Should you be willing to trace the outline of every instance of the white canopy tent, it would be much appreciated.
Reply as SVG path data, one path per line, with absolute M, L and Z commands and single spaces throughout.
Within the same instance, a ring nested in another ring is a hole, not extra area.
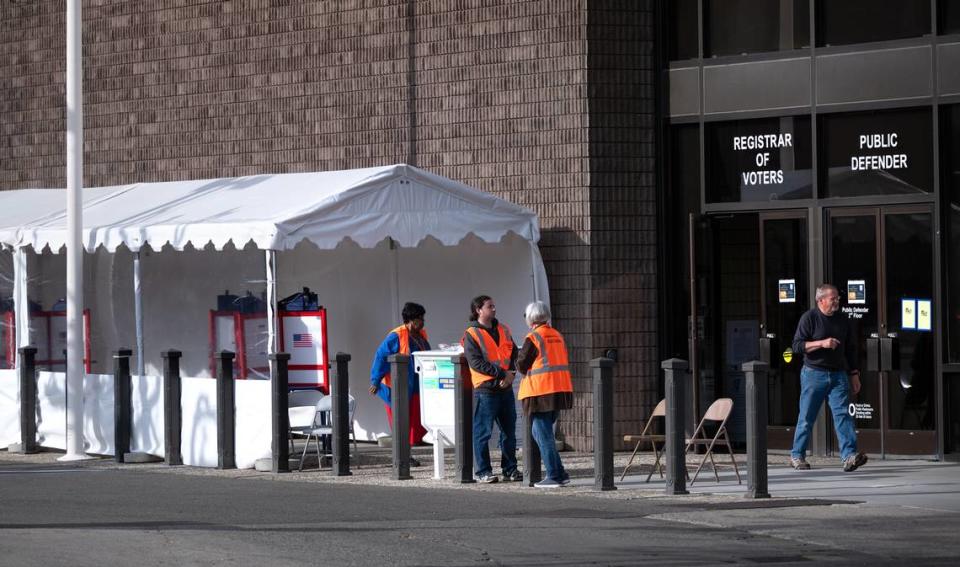
M 160 374 L 160 351 L 173 348 L 183 351 L 182 374 L 192 376 L 210 375 L 207 315 L 224 289 L 247 289 L 266 297 L 265 351 L 277 351 L 275 313 L 277 298 L 310 286 L 328 311 L 329 356 L 339 351 L 351 353 L 351 391 L 359 400 L 357 435 L 371 440 L 389 430 L 380 401 L 366 394 L 372 354 L 387 331 L 397 324 L 403 301 L 417 301 L 427 308 L 427 325 L 433 345 L 458 341 L 466 324 L 468 301 L 477 294 L 487 293 L 497 300 L 501 320 L 511 326 L 518 341 L 524 333 L 522 307 L 532 299 L 548 300 L 547 283 L 537 245 L 539 230 L 534 212 L 448 179 L 405 164 L 355 170 L 141 184 L 83 190 L 83 243 L 88 253 L 84 301 L 92 308 L 93 360 L 106 365 L 112 349 L 135 346 L 137 374 Z M 18 347 L 32 343 L 27 299 L 49 304 L 59 296 L 64 268 L 56 254 L 67 240 L 63 190 L 0 191 L 0 241 L 10 259 Z

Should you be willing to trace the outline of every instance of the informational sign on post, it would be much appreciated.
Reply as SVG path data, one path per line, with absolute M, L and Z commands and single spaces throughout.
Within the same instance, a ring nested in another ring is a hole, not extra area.
M 413 353 L 413 363 L 419 376 L 420 394 L 420 409 L 422 425 L 432 434 L 434 447 L 434 479 L 443 479 L 443 451 L 445 446 L 453 446 L 455 437 L 455 383 L 458 377 L 454 375 L 454 366 L 452 357 L 459 355 L 463 350 L 452 351 L 422 351 Z

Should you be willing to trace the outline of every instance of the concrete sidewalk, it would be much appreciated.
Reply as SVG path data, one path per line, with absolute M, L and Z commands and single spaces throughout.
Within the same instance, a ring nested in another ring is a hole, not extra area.
M 708 463 L 694 484 L 686 483 L 691 495 L 667 497 L 664 482 L 655 472 L 649 483 L 644 480 L 654 464 L 651 454 L 639 454 L 622 482 L 619 478 L 630 453 L 615 453 L 615 491 L 601 492 L 594 490 L 593 454 L 565 452 L 561 454 L 572 481 L 568 487 L 547 490 L 531 488 L 518 483 L 461 484 L 454 479 L 453 450 L 446 450 L 444 479 L 434 479 L 432 447 L 416 447 L 411 452 L 423 465 L 411 469 L 412 480 L 396 481 L 391 479 L 391 450 L 360 443 L 359 467 L 355 460 L 351 467 L 352 476 L 338 477 L 332 475 L 328 463 L 318 471 L 316 457 L 308 457 L 303 472 L 296 471 L 297 460 L 291 460 L 292 472 L 279 474 L 249 470 L 224 470 L 183 466 L 169 467 L 162 463 L 136 464 L 115 464 L 112 459 L 100 458 L 60 465 L 56 460 L 60 453 L 46 452 L 33 455 L 20 455 L 0 451 L 0 464 L 42 464 L 91 468 L 109 468 L 204 476 L 217 476 L 263 480 L 420 488 L 443 490 L 514 491 L 546 493 L 554 495 L 591 495 L 607 499 L 667 498 L 726 501 L 745 498 L 747 488 L 745 455 L 736 455 L 743 484 L 738 484 L 729 459 L 722 455 L 718 457 L 720 482 L 716 481 Z M 797 472 L 788 466 L 788 455 L 770 455 L 768 461 L 768 486 L 771 505 L 781 505 L 784 499 L 803 501 L 817 500 L 911 507 L 931 510 L 960 513 L 960 464 L 915 460 L 873 460 L 855 473 L 843 473 L 838 459 L 809 457 L 813 470 Z M 690 455 L 687 464 L 692 475 L 699 461 L 699 456 Z M 491 455 L 495 473 L 499 473 L 499 456 L 495 450 Z

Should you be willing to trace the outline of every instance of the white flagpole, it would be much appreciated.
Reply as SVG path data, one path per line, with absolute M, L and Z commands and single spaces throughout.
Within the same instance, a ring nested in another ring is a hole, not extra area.
M 67 0 L 66 15 L 66 90 L 67 122 L 66 150 L 67 204 L 67 236 L 66 240 L 67 256 L 67 329 L 66 424 L 66 453 L 60 460 L 70 461 L 87 458 L 84 452 L 83 423 L 83 380 L 84 376 L 83 353 L 83 281 L 82 214 L 81 199 L 83 164 L 82 75 L 82 47 L 81 0 Z

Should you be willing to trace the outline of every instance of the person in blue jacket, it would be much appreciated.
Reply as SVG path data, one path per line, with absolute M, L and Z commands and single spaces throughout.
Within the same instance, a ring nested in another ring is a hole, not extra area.
M 403 305 L 402 314 L 403 324 L 390 331 L 379 346 L 373 360 L 370 376 L 371 385 L 369 389 L 370 394 L 377 395 L 383 400 L 389 422 L 393 423 L 391 402 L 390 365 L 387 359 L 391 354 L 410 354 L 431 349 L 424 326 L 425 308 L 417 303 L 408 302 Z M 422 425 L 420 416 L 419 383 L 418 376 L 415 371 L 415 366 L 412 360 L 408 367 L 409 413 L 409 439 L 411 446 L 421 443 L 426 432 Z M 411 464 L 419 467 L 419 462 L 411 458 Z

